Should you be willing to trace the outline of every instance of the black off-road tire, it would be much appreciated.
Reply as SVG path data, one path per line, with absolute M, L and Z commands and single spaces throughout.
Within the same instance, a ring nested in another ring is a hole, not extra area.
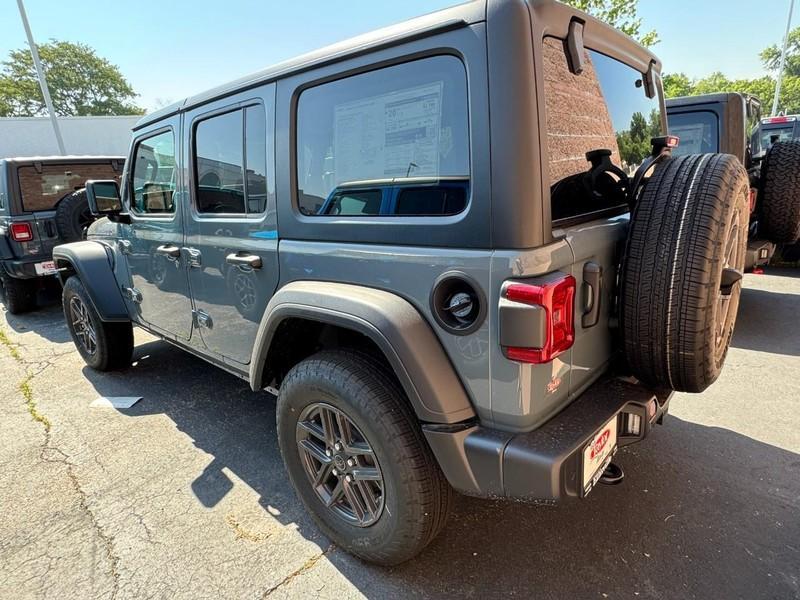
M 800 240 L 800 141 L 788 141 L 774 143 L 765 156 L 761 171 L 761 184 L 762 204 L 760 208 L 759 234 L 769 240 L 777 244 L 792 244 Z
M 382 363 L 362 353 L 346 350 L 322 351 L 294 366 L 280 386 L 277 411 L 277 426 L 280 448 L 291 481 L 297 494 L 320 528 L 336 545 L 365 560 L 382 565 L 394 565 L 412 558 L 431 542 L 443 527 L 451 506 L 453 493 L 427 445 L 420 427 L 401 388 Z M 324 504 L 306 472 L 298 440 L 303 431 L 297 425 L 304 411 L 321 404 L 342 412 L 356 426 L 372 449 L 383 478 L 383 509 L 376 521 L 368 526 L 353 525 Z
M 2 271 L 2 267 L 0 267 L 0 286 L 3 300 L 9 313 L 16 315 L 33 310 L 36 306 L 37 281 L 12 277 Z
M 86 231 L 93 219 L 90 212 L 85 190 L 79 190 L 61 199 L 57 206 L 55 219 L 58 232 L 61 239 L 65 242 L 71 242 L 78 241 L 85 239 Z
M 130 365 L 134 343 L 132 324 L 128 322 L 102 322 L 81 280 L 76 276 L 72 276 L 65 283 L 62 296 L 63 309 L 68 328 L 77 349 L 88 366 L 99 371 L 108 371 L 126 368 Z M 94 335 L 94 349 L 86 341 L 84 324 L 88 324 Z M 83 312 L 82 318 L 79 318 L 78 312 Z
M 713 383 L 720 374 L 734 327 L 741 289 L 741 274 L 744 268 L 748 227 L 748 177 L 741 164 L 734 156 L 725 154 L 703 154 L 671 158 L 658 165 L 637 202 L 632 216 L 623 264 L 620 297 L 621 322 L 625 356 L 634 376 L 647 383 L 686 392 L 700 392 Z

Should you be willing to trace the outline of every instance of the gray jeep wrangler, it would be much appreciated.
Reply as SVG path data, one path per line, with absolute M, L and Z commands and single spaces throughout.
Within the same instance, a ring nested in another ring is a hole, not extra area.
M 551 0 L 477 0 L 344 42 L 193 97 L 143 118 L 136 127 L 120 193 L 114 182 L 90 182 L 86 187 L 93 210 L 108 217 L 92 225 L 88 240 L 56 248 L 65 315 L 77 348 L 91 368 L 122 369 L 131 362 L 134 324 L 277 396 L 277 433 L 286 468 L 298 496 L 335 544 L 369 561 L 391 565 L 413 557 L 445 524 L 453 492 L 547 503 L 586 496 L 598 482 L 617 483 L 624 473 L 612 460 L 619 448 L 642 440 L 664 416 L 673 390 L 699 392 L 715 381 L 723 365 L 737 313 L 747 232 L 748 177 L 737 158 L 719 153 L 670 158 L 658 59 L 631 39 L 580 12 Z
M 52 258 L 52 250 L 56 245 L 83 239 L 92 220 L 84 188 L 85 180 L 119 178 L 122 174 L 124 157 L 56 156 L 0 159 L 0 291 L 8 311 L 17 314 L 34 308 L 38 289 L 48 280 L 53 280 L 56 270 Z
M 719 152 L 731 154 L 739 158 L 747 170 L 751 188 L 748 244 L 745 265 L 748 269 L 768 264 L 779 244 L 783 246 L 783 255 L 794 248 L 800 238 L 800 140 L 793 139 L 794 118 L 785 116 L 761 118 L 759 101 L 753 96 L 729 92 L 668 99 L 666 105 L 670 133 L 680 138 L 680 146 L 673 151 L 673 156 L 703 152 Z

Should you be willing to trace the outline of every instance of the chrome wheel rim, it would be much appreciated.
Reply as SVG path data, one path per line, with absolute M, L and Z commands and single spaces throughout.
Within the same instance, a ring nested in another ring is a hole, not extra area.
M 327 508 L 350 524 L 360 527 L 367 527 L 375 523 L 380 517 L 384 508 L 385 488 L 381 470 L 373 449 L 361 431 L 344 412 L 328 404 L 314 403 L 303 410 L 297 423 L 296 438 L 299 455 L 306 475 L 316 495 Z
M 70 299 L 70 313 L 73 330 L 78 341 L 84 350 L 90 355 L 94 355 L 97 350 L 97 342 L 95 329 L 91 321 L 87 307 L 79 297 L 75 296 Z
M 727 339 L 730 333 L 735 317 L 735 304 L 732 300 L 739 291 L 741 284 L 737 281 L 730 290 L 719 289 L 716 306 L 715 356 L 718 360 L 727 347 Z M 737 211 L 725 242 L 722 270 L 729 269 L 741 270 L 740 227 L 739 214 Z

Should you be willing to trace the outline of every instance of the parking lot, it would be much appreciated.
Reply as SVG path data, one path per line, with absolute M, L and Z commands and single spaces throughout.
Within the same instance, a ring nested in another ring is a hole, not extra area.
M 448 528 L 419 558 L 390 570 L 366 565 L 340 551 L 321 535 L 295 498 L 285 476 L 275 437 L 273 399 L 250 391 L 247 384 L 139 331 L 132 369 L 105 375 L 86 369 L 70 340 L 58 303 L 17 318 L 3 312 L 0 357 L 2 411 L 0 449 L 0 598 L 204 598 L 355 597 L 716 598 L 800 598 L 800 272 L 774 269 L 761 276 L 747 275 L 735 338 L 721 380 L 701 396 L 676 395 L 667 421 L 644 443 L 622 451 L 619 462 L 628 474 L 622 486 L 597 488 L 586 500 L 549 508 L 459 497 Z M 89 406 L 98 396 L 142 396 L 129 410 Z

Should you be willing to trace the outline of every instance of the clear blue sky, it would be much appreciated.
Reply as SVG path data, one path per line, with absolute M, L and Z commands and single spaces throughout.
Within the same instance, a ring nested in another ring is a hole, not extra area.
M 173 101 L 323 45 L 456 3 L 451 0 L 228 0 L 209 2 L 202 0 L 138 0 L 134 3 L 93 0 L 70 2 L 50 0 L 24 0 L 33 31 L 39 44 L 49 38 L 85 42 L 118 66 L 140 96 L 139 103 L 150 110 L 162 101 Z M 757 54 L 763 47 L 781 41 L 790 0 L 640 0 L 640 12 L 646 28 L 657 28 L 662 41 L 653 49 L 664 63 L 666 72 L 682 71 L 697 78 L 718 69 L 731 77 L 754 77 L 763 72 Z M 0 2 L 0 59 L 11 49 L 25 46 L 25 36 L 14 0 Z M 800 24 L 799 6 L 793 23 Z M 754 18 L 755 7 L 761 13 Z

